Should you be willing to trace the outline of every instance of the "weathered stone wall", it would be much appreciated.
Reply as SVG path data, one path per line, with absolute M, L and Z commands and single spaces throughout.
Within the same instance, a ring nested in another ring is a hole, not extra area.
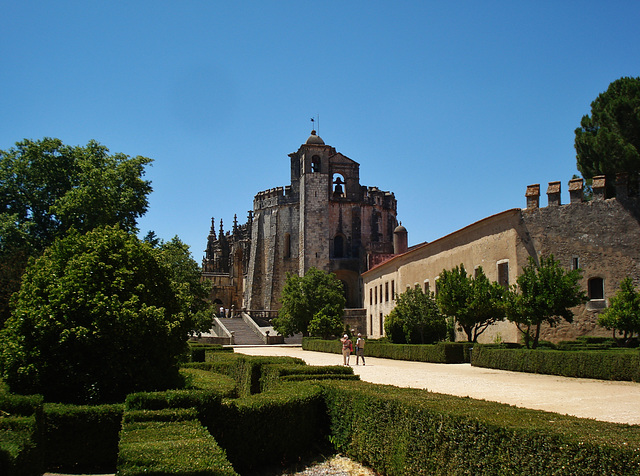
M 539 208 L 540 185 L 527 187 L 527 210 L 515 209 L 487 218 L 430 243 L 418 247 L 379 265 L 363 275 L 368 332 L 372 336 L 380 336 L 384 318 L 396 304 L 383 298 L 383 290 L 388 285 L 395 287 L 398 293 L 417 285 L 434 291 L 437 277 L 443 269 L 451 269 L 462 263 L 470 275 L 476 266 L 482 266 L 488 278 L 495 281 L 499 280 L 499 266 L 508 263 L 508 283 L 512 286 L 529 258 L 553 255 L 565 269 L 581 268 L 583 276 L 581 287 L 588 295 L 590 279 L 602 280 L 603 297 L 593 296 L 587 304 L 573 309 L 575 317 L 573 323 L 564 322 L 556 327 L 543 326 L 541 338 L 552 341 L 568 340 L 583 335 L 610 335 L 610 331 L 597 327 L 597 314 L 608 305 L 608 299 L 617 292 L 621 280 L 628 276 L 632 277 L 636 286 L 640 285 L 640 198 L 619 187 L 617 199 L 604 199 L 604 177 L 594 178 L 594 200 L 583 202 L 581 179 L 571 180 L 571 204 L 560 205 L 560 182 L 551 182 L 547 191 L 549 206 Z M 503 323 L 490 327 L 481 337 L 479 342 L 516 341 L 521 337 L 513 324 Z
M 610 335 L 610 332 L 596 326 L 599 311 L 608 303 L 608 299 L 617 292 L 621 280 L 627 276 L 631 276 L 637 285 L 640 280 L 640 224 L 635 214 L 639 204 L 635 199 L 622 202 L 614 198 L 527 210 L 522 213 L 524 225 L 532 240 L 537 256 L 548 256 L 552 253 L 565 269 L 571 269 L 576 259 L 583 275 L 582 289 L 588 293 L 588 281 L 593 278 L 602 278 L 604 282 L 604 300 L 601 304 L 594 302 L 574 308 L 575 320 L 573 324 L 563 323 L 555 328 L 544 327 L 541 338 L 554 341 L 569 339 L 582 335 Z

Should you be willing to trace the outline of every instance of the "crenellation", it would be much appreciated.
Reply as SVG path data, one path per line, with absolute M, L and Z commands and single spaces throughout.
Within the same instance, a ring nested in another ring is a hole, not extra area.
M 606 196 L 606 178 L 603 174 L 599 176 L 593 177 L 592 182 L 593 200 L 596 201 L 605 200 Z
M 527 204 L 526 209 L 535 209 L 539 208 L 540 184 L 535 184 L 527 186 L 525 195 L 527 200 Z
M 570 180 L 569 184 L 570 202 L 571 204 L 582 203 L 584 200 L 584 187 L 582 178 L 575 178 Z
M 561 206 L 561 181 L 556 181 L 554 182 L 549 182 L 547 191 L 548 201 L 548 206 Z

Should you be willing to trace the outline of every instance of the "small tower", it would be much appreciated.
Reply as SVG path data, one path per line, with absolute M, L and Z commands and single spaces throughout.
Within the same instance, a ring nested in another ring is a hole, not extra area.
M 405 227 L 400 223 L 394 230 L 393 235 L 394 254 L 400 254 L 405 253 L 408 249 L 408 233 Z

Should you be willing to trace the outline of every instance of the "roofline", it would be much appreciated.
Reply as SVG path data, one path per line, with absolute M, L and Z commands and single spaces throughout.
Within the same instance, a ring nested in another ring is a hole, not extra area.
M 431 242 L 426 242 L 410 247 L 405 253 L 399 254 L 385 261 L 362 273 L 362 277 L 403 257 L 423 249 L 423 248 L 432 246 L 439 243 L 444 240 L 456 235 L 460 234 L 483 223 L 505 216 L 514 215 L 521 212 L 522 208 L 513 208 L 484 218 L 462 228 L 450 233 Z

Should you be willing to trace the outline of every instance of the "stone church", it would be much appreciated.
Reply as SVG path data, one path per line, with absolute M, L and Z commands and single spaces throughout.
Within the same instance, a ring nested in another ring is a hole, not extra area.
M 325 144 L 315 130 L 304 143 L 296 152 L 289 154 L 291 181 L 290 185 L 274 188 L 257 193 L 245 224 L 239 225 L 235 216 L 232 230 L 225 232 L 221 221 L 217 235 L 213 218 L 202 265 L 203 277 L 213 282 L 212 299 L 219 306 L 230 309 L 277 310 L 281 305 L 279 299 L 288 273 L 303 275 L 312 267 L 332 272 L 341 280 L 347 301 L 346 308 L 363 308 L 363 292 L 362 273 L 375 264 L 406 249 L 406 232 L 397 223 L 397 203 L 393 193 L 360 184 L 358 163 Z M 394 230 L 396 246 L 394 251 Z

